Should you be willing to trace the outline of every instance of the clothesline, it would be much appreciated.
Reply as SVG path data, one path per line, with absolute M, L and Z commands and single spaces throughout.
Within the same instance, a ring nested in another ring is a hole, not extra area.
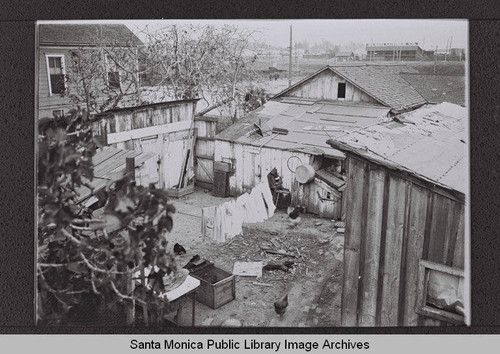
M 220 242 L 224 242 L 242 233 L 242 227 L 243 223 L 251 223 L 262 222 L 274 215 L 275 207 L 267 178 L 266 178 L 248 193 L 244 193 L 234 200 L 229 201 L 217 206 L 202 208 L 202 224 L 201 229 L 203 238 L 208 237 Z

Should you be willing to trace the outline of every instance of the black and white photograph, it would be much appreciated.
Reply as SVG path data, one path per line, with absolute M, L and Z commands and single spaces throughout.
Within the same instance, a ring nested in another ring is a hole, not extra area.
M 146 328 L 409 327 L 470 326 L 470 264 L 469 51 L 468 20 L 447 19 L 337 19 L 220 20 L 91 20 L 37 21 L 36 26 L 35 135 L 36 171 L 36 273 L 35 302 L 37 326 L 124 327 Z

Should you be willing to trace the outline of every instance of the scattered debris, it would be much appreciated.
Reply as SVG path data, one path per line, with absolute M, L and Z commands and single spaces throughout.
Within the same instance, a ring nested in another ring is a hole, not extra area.
M 283 128 L 273 127 L 272 129 L 272 133 L 275 134 L 287 135 L 288 134 L 288 130 Z
M 243 327 L 243 322 L 237 319 L 231 318 L 226 320 L 220 325 L 223 327 Z
M 270 240 L 273 245 L 278 249 L 279 249 L 280 245 L 276 239 L 272 239 Z
M 264 286 L 268 287 L 272 287 L 274 285 L 265 283 L 257 282 L 253 282 L 254 285 Z
M 213 318 L 208 318 L 204 320 L 203 321 L 201 324 L 201 326 L 210 326 L 212 324 L 213 320 Z
M 338 221 L 334 223 L 334 227 L 337 228 L 345 228 L 345 222 L 341 221 Z
M 296 258 L 297 256 L 293 254 L 288 253 L 282 250 L 277 250 L 261 245 L 260 248 L 264 251 L 268 253 L 281 255 L 285 256 L 292 257 Z
M 262 270 L 263 266 L 262 262 L 235 262 L 234 265 L 233 271 L 233 275 L 248 276 L 255 276 L 259 278 L 263 277 L 262 276 Z

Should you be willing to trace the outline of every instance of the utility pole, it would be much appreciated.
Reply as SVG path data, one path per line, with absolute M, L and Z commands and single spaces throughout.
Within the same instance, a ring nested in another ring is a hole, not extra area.
M 292 25 L 290 25 L 290 39 L 289 56 L 289 88 L 292 84 Z
M 449 40 L 447 40 L 445 52 L 445 59 L 443 60 L 447 61 L 448 50 Z
M 436 65 L 437 55 L 438 47 L 436 44 L 436 49 L 434 53 L 434 69 L 433 71 L 435 75 L 436 72 Z
M 449 46 L 450 56 L 451 54 L 452 42 L 453 36 L 451 36 Z

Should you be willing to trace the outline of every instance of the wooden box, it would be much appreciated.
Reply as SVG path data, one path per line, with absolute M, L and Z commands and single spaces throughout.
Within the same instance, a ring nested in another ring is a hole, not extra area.
M 229 174 L 230 173 L 221 171 L 215 170 L 214 171 L 214 183 L 213 194 L 214 196 L 223 197 L 228 197 L 229 195 Z
M 209 266 L 191 273 L 192 276 L 200 280 L 200 285 L 197 291 L 197 300 L 213 309 L 216 309 L 229 302 L 235 298 L 235 279 L 234 275 L 212 265 Z

